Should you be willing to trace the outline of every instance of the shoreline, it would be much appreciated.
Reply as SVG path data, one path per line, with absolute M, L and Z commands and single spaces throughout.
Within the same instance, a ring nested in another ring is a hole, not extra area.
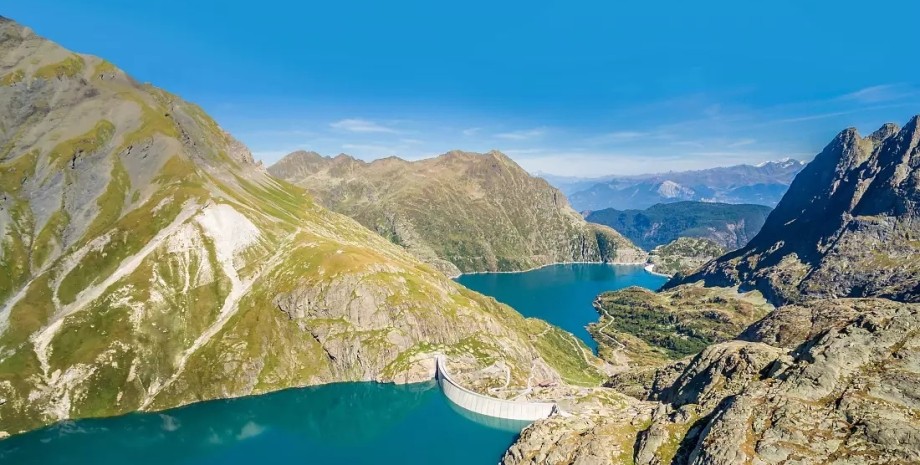
M 649 273 L 655 275 L 664 277 L 671 278 L 674 276 L 663 273 L 655 271 L 655 265 L 653 264 L 648 264 L 643 268 Z
M 647 265 L 647 261 L 637 262 L 612 262 L 590 261 L 566 261 L 562 262 L 557 262 L 549 263 L 533 267 L 525 270 L 505 271 L 485 271 L 465 272 L 452 276 L 447 276 L 453 280 L 465 275 L 492 274 L 505 274 L 524 273 L 537 270 L 551 266 L 562 265 L 587 264 L 621 266 L 642 266 Z M 653 273 L 657 275 L 661 273 Z M 648 271 L 647 266 L 645 271 Z

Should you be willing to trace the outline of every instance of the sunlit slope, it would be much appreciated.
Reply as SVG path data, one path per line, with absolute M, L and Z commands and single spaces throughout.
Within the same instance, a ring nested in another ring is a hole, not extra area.
M 140 409 L 158 409 L 211 398 L 237 396 L 295 386 L 350 380 L 418 380 L 430 375 L 430 352 L 448 352 L 454 369 L 477 390 L 509 381 L 508 388 L 525 386 L 530 376 L 553 383 L 569 370 L 593 370 L 579 346 L 568 343 L 569 335 L 463 288 L 358 223 L 317 206 L 303 190 L 267 176 L 245 147 L 226 133 L 198 107 L 148 85 L 141 85 L 100 58 L 71 53 L 7 19 L 0 24 L 0 333 L 0 432 L 14 433 L 66 418 L 108 415 Z

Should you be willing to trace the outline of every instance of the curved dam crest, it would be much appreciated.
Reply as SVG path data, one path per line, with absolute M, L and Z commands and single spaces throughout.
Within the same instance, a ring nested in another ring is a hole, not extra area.
M 442 355 L 436 355 L 436 379 L 440 388 L 449 401 L 462 408 L 481 415 L 511 420 L 534 421 L 548 417 L 559 411 L 557 405 L 551 402 L 515 401 L 494 398 L 474 392 L 462 386 L 452 379 L 446 368 L 446 357 Z

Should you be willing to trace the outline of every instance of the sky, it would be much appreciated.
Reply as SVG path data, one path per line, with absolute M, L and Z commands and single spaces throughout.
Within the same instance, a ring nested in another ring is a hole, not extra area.
M 864 1 L 662 1 L 653 2 L 504 0 L 451 2 L 426 0 L 244 1 L 11 0 L 0 12 L 70 49 L 107 58 L 139 80 L 161 87 L 200 105 L 268 165 L 298 148 L 333 155 L 344 152 L 367 160 L 394 155 L 409 159 L 425 158 L 456 149 L 473 151 L 502 150 L 529 171 L 571 176 L 644 173 L 758 162 L 788 157 L 809 160 L 843 128 L 856 127 L 865 134 L 890 121 L 902 124 L 920 111 L 920 65 L 915 38 L 920 1 L 894 0 L 881 8 Z

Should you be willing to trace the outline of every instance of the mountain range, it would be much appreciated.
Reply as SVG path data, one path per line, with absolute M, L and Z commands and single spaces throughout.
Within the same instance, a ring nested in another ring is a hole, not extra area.
M 743 247 L 759 232 L 771 210 L 768 206 L 747 204 L 733 204 L 687 201 L 657 204 L 644 210 L 623 210 L 607 209 L 590 212 L 585 218 L 590 222 L 606 225 L 618 231 L 639 246 L 647 250 L 669 243 L 681 237 L 704 238 L 716 243 L 726 250 L 732 250 Z
M 759 290 L 775 303 L 784 304 L 822 298 L 878 296 L 903 301 L 920 302 L 920 211 L 920 187 L 918 143 L 920 139 L 919 119 L 915 117 L 902 128 L 889 123 L 864 138 L 853 128 L 842 131 L 795 179 L 787 194 L 768 218 L 758 235 L 745 247 L 722 257 L 695 274 L 668 284 L 674 286 L 686 282 L 703 281 L 710 285 L 735 286 Z
M 545 419 L 525 430 L 503 459 L 503 465 L 596 463 L 648 465 L 817 464 L 920 464 L 920 364 L 919 243 L 920 227 L 920 115 L 901 128 L 889 123 L 865 138 L 852 128 L 841 132 L 794 180 L 789 190 L 748 245 L 710 262 L 694 275 L 674 278 L 658 293 L 633 288 L 601 295 L 595 303 L 602 319 L 591 328 L 598 340 L 601 357 L 631 367 L 613 375 L 606 385 L 634 400 L 617 399 L 588 412 Z M 764 313 L 762 301 L 778 305 Z
M 497 151 L 482 154 L 457 151 L 418 161 L 408 161 L 393 157 L 367 162 L 343 154 L 335 157 L 325 157 L 313 152 L 298 151 L 288 155 L 268 169 L 271 174 L 306 188 L 325 207 L 351 217 L 449 275 L 465 272 L 498 271 L 517 271 L 557 262 L 591 262 L 632 263 L 645 261 L 645 254 L 612 228 L 588 223 L 570 207 L 564 195 L 545 181 L 531 176 L 507 156 Z
M 548 180 L 565 192 L 574 208 L 580 211 L 595 210 L 610 208 L 622 210 L 631 209 L 644 209 L 656 204 L 690 200 L 713 202 L 755 204 L 774 206 L 782 197 L 794 177 L 806 165 L 803 161 L 784 159 L 753 165 L 739 165 L 690 171 L 624 176 L 611 176 L 594 179 L 563 178 L 545 175 Z
M 562 384 L 566 372 L 581 378 L 595 370 L 574 337 L 539 320 L 527 320 L 510 308 L 464 288 L 394 244 L 349 218 L 320 207 L 305 190 L 270 176 L 244 147 L 198 107 L 160 89 L 139 83 L 102 58 L 70 52 L 6 18 L 0 21 L 0 270 L 0 437 L 66 419 L 113 415 L 138 410 L 157 410 L 209 399 L 231 397 L 328 382 L 370 380 L 408 382 L 431 379 L 434 351 L 450 355 L 451 370 L 473 390 L 496 385 Z M 501 372 L 480 370 L 497 363 L 505 367 Z
M 70 52 L 6 18 L 0 20 L 0 438 L 66 419 L 106 416 L 337 381 L 413 382 L 432 379 L 434 353 L 448 354 L 451 373 L 472 390 L 497 396 L 554 399 L 564 411 L 526 427 L 501 460 L 503 464 L 762 465 L 920 464 L 920 167 L 920 115 L 901 128 L 889 123 L 865 138 L 854 129 L 844 130 L 807 166 L 790 162 L 776 170 L 801 170 L 756 235 L 746 245 L 705 264 L 697 273 L 672 279 L 661 292 L 630 288 L 597 296 L 599 320 L 590 326 L 605 365 L 571 334 L 460 286 L 443 273 L 450 270 L 520 268 L 556 260 L 613 260 L 641 253 L 611 229 L 586 223 L 557 190 L 529 176 L 503 154 L 453 152 L 417 163 L 391 158 L 368 164 L 345 156 L 293 155 L 271 170 L 303 186 L 274 177 L 200 108 L 158 88 L 140 83 L 101 58 Z M 471 242 L 450 235 L 473 234 Z

